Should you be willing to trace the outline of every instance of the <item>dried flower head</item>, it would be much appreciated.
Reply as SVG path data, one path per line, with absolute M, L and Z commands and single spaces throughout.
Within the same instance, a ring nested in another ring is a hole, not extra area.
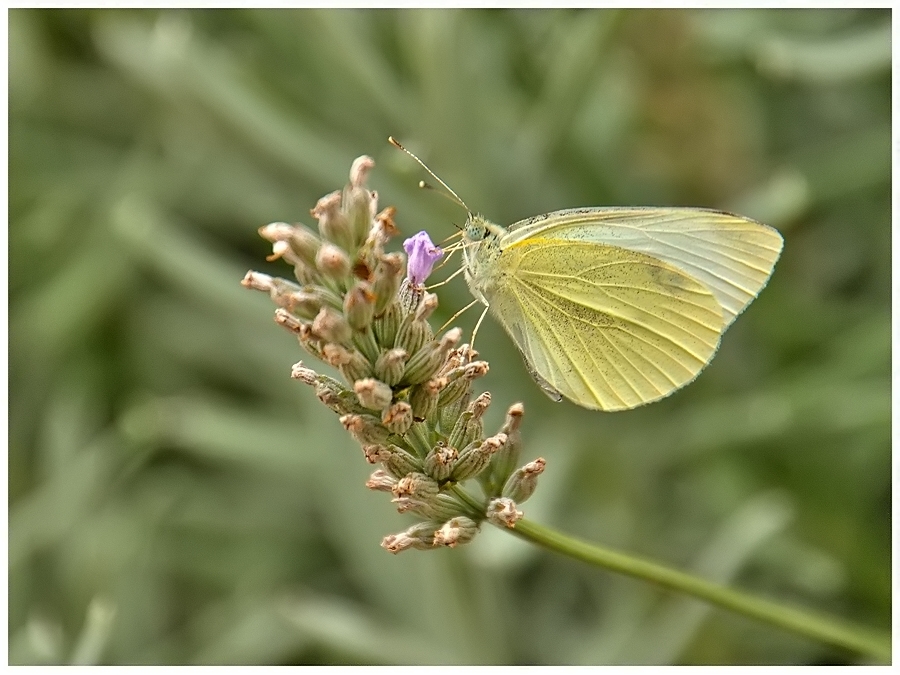
M 243 286 L 269 294 L 276 306 L 275 321 L 292 332 L 309 355 L 339 370 L 345 382 L 318 373 L 303 362 L 293 365 L 291 377 L 310 386 L 362 448 L 366 463 L 380 465 L 365 485 L 372 490 L 390 493 L 399 512 L 416 514 L 422 521 L 381 541 L 384 548 L 394 553 L 413 548 L 422 550 L 468 543 L 484 521 L 511 528 L 522 515 L 516 506 L 531 495 L 545 463 L 540 458 L 517 469 L 521 445 L 520 427 L 523 413 L 521 403 L 511 406 L 501 429 L 485 437 L 484 415 L 492 400 L 488 392 L 475 396 L 473 382 L 487 373 L 488 366 L 469 345 L 461 344 L 462 331 L 455 327 L 437 336 L 428 321 L 438 305 L 438 297 L 422 287 L 443 253 L 423 230 L 403 242 L 408 258 L 404 277 L 404 255 L 383 250 L 390 238 L 398 233 L 393 206 L 378 212 L 377 195 L 364 184 L 375 163 L 365 155 L 354 162 L 347 187 L 322 197 L 311 212 L 318 222 L 318 235 L 301 225 L 276 222 L 260 228 L 260 234 L 273 244 L 273 256 L 293 266 L 296 282 L 248 271 Z M 478 482 L 478 490 L 469 490 L 470 479 Z

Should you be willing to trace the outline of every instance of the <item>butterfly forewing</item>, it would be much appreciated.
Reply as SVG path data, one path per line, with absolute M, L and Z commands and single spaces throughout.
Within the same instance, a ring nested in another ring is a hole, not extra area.
M 643 253 L 669 263 L 696 279 L 709 288 L 722 308 L 725 328 L 754 299 L 765 285 L 781 252 L 783 240 L 776 230 L 755 221 L 719 211 L 692 208 L 610 207 L 565 210 L 527 219 L 511 226 L 500 244 L 504 250 L 534 238 L 590 242 L 615 246 Z
M 653 256 L 605 244 L 533 236 L 509 245 L 503 240 L 503 253 L 498 259 L 486 288 L 491 310 L 514 339 L 541 386 L 550 393 L 554 391 L 585 407 L 607 410 L 628 409 L 663 397 L 694 379 L 715 353 L 724 325 L 723 310 L 710 290 L 681 270 Z

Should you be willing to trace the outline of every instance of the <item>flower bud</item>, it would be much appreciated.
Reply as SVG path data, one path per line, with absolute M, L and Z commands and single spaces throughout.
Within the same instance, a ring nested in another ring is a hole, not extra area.
M 343 190 L 343 209 L 351 234 L 354 248 L 360 246 L 366 239 L 372 226 L 374 216 L 377 209 L 377 195 L 364 187 L 365 180 L 368 173 L 374 165 L 374 161 L 369 157 L 363 156 L 356 159 L 351 169 L 350 184 Z
M 432 497 L 438 494 L 439 490 L 438 484 L 431 478 L 421 473 L 412 473 L 399 480 L 393 491 L 394 497 L 407 497 L 411 496 L 428 497 Z
M 448 437 L 448 444 L 453 447 L 462 448 L 477 440 L 473 438 L 464 441 L 467 434 L 468 424 L 474 414 L 469 410 L 464 410 L 457 415 L 455 421 Z
M 425 344 L 433 338 L 433 333 L 428 323 L 414 320 L 411 315 L 408 315 L 401 320 L 397 333 L 395 345 L 404 349 L 409 354 L 414 354 L 421 350 Z
M 274 244 L 279 241 L 285 241 L 289 239 L 295 227 L 285 222 L 273 222 L 258 228 L 258 232 L 261 237 Z
M 460 370 L 469 362 L 463 359 L 463 349 L 466 345 L 452 350 L 448 353 L 446 362 L 442 367 L 440 374 L 449 376 L 457 370 Z M 452 380 L 461 375 L 461 372 L 454 374 L 451 380 Z
M 292 250 L 305 265 L 311 269 L 316 269 L 316 259 L 318 251 L 322 244 L 321 240 L 317 237 L 305 227 L 293 227 L 288 242 Z
M 436 413 L 441 388 L 445 382 L 444 378 L 432 378 L 426 382 L 413 386 L 410 393 L 409 400 L 412 407 L 413 415 L 416 420 L 425 420 L 430 418 Z
M 353 263 L 351 270 L 353 277 L 359 280 L 370 282 L 373 280 L 373 274 L 374 260 L 369 259 L 373 257 L 366 251 L 362 248 L 357 254 L 356 258 Z
M 246 287 L 268 292 L 275 304 L 305 319 L 312 319 L 322 306 L 322 298 L 287 280 L 255 272 L 248 272 L 241 283 Z
M 288 240 L 291 235 L 292 227 L 286 223 L 280 222 L 275 222 L 262 227 L 258 229 L 259 234 L 273 244 L 273 254 L 266 256 L 266 260 L 270 262 L 283 258 L 292 263 L 298 260 L 289 247 Z
M 490 392 L 484 392 L 468 405 L 465 410 L 459 414 L 449 436 L 448 442 L 455 447 L 463 447 L 483 437 L 483 424 L 482 417 L 491 400 Z
M 471 382 L 475 379 L 485 376 L 489 370 L 489 364 L 485 361 L 475 361 L 465 366 L 464 370 L 463 377 Z
M 415 421 L 404 438 L 406 445 L 404 446 L 415 452 L 417 456 L 421 457 L 429 452 L 434 443 L 433 434 L 425 422 Z
M 467 388 L 465 395 L 454 401 L 448 404 L 443 405 L 439 397 L 438 408 L 439 423 L 441 430 L 450 430 L 450 436 L 460 423 L 460 417 L 465 414 L 469 402 L 470 394 Z M 465 429 L 465 425 L 459 427 L 457 434 L 461 434 Z M 465 445 L 456 444 L 453 446 L 459 448 Z M 461 440 L 462 436 L 458 435 L 456 440 Z
M 294 314 L 306 320 L 312 320 L 322 308 L 322 299 L 320 295 L 306 290 L 300 290 L 287 296 L 284 307 Z
M 376 315 L 381 315 L 395 298 L 403 277 L 403 257 L 398 253 L 390 253 L 382 256 L 376 265 L 373 282 L 373 291 L 376 297 L 376 304 L 375 311 Z
M 431 293 L 426 292 L 419 303 L 414 312 L 415 319 L 424 322 L 429 319 L 438 306 L 438 299 L 436 295 Z
M 277 241 L 273 243 L 273 253 L 265 257 L 270 262 L 281 259 L 285 259 L 289 263 L 301 262 L 294 257 L 287 241 Z
M 344 389 L 338 390 L 324 383 L 319 383 L 315 389 L 315 393 L 318 399 L 325 405 L 334 412 L 340 415 L 354 413 L 363 413 L 365 409 L 359 405 L 357 397 L 352 391 Z
M 481 394 L 470 404 L 469 408 L 473 415 L 473 419 L 481 419 L 484 413 L 490 405 L 492 398 L 489 392 L 486 391 Z
M 378 419 L 372 416 L 363 414 L 347 414 L 340 417 L 340 422 L 349 433 L 362 445 L 384 444 L 388 440 L 389 434 L 388 430 L 382 425 Z
M 253 271 L 248 271 L 242 280 L 241 285 L 248 288 L 265 292 L 271 292 L 274 278 L 269 275 Z
M 323 349 L 323 345 L 321 339 L 313 334 L 310 324 L 302 323 L 297 328 L 297 336 L 299 344 L 311 354 L 319 359 L 324 360 Z M 276 317 L 276 322 L 281 323 L 279 322 Z
M 366 378 L 354 382 L 354 390 L 361 405 L 366 408 L 379 411 L 386 409 L 391 403 L 393 393 L 390 386 L 378 380 L 371 378 Z
M 345 345 L 349 344 L 352 334 L 351 329 L 345 318 L 336 311 L 328 307 L 323 307 L 313 320 L 312 327 L 312 332 L 317 336 L 327 343 Z
M 489 465 L 492 454 L 501 448 L 506 441 L 506 435 L 501 433 L 486 439 L 480 444 L 476 441 L 471 443 L 460 453 L 459 458 L 451 470 L 451 478 L 456 481 L 463 481 L 477 476 Z
M 397 504 L 398 512 L 404 512 L 411 511 L 427 517 L 431 517 L 431 503 L 439 493 L 440 489 L 436 481 L 422 473 L 411 473 L 399 479 L 392 491 L 395 497 L 392 502 Z
M 298 262 L 293 265 L 294 277 L 302 286 L 306 287 L 312 284 L 317 284 L 322 282 L 322 278 L 319 272 L 314 266 L 312 267 L 306 265 L 298 261 Z
M 390 303 L 381 315 L 376 314 L 372 327 L 377 343 L 384 346 L 394 345 L 397 339 L 397 336 L 400 325 L 400 311 L 398 303 Z
M 398 481 L 383 470 L 379 469 L 374 472 L 367 481 L 365 485 L 367 488 L 378 491 L 392 492 Z
M 472 363 L 478 359 L 479 354 L 477 350 L 474 350 L 471 344 L 465 343 L 459 347 L 459 353 L 464 364 Z
M 382 353 L 378 358 L 375 364 L 374 369 L 375 375 L 384 382 L 392 386 L 398 383 L 402 377 L 408 355 L 406 351 L 400 348 L 393 348 Z
M 537 484 L 537 478 L 545 469 L 546 463 L 543 458 L 538 458 L 513 472 L 505 484 L 501 492 L 502 496 L 507 497 L 518 503 L 522 503 L 528 499 L 535 491 Z
M 419 305 L 426 292 L 422 287 L 413 286 L 406 277 L 401 282 L 400 290 L 398 291 L 397 298 L 404 316 L 413 313 Z
M 445 523 L 434 533 L 434 545 L 437 546 L 441 545 L 451 547 L 470 542 L 478 531 L 478 526 L 476 522 L 465 516 L 456 516 Z
M 370 377 L 372 373 L 371 363 L 355 348 L 349 348 L 336 344 L 327 344 L 322 347 L 321 358 L 330 365 L 339 369 L 347 381 L 352 382 Z
M 515 403 L 508 409 L 506 419 L 501 429 L 507 436 L 507 444 L 494 455 L 491 462 L 493 474 L 498 483 L 504 482 L 513 470 L 518 462 L 522 443 L 520 429 L 522 418 L 524 414 L 524 406 L 520 403 Z M 525 499 L 518 497 L 512 498 L 522 503 Z
M 351 269 L 351 263 L 349 258 L 342 248 L 336 245 L 326 242 L 321 247 L 318 252 L 316 259 L 316 267 L 324 276 L 337 281 L 343 281 L 349 276 Z
M 355 159 L 351 165 L 350 176 L 350 186 L 355 188 L 364 187 L 369 173 L 375 165 L 374 160 L 368 156 L 364 155 Z
M 422 462 L 407 451 L 395 445 L 388 445 L 386 448 L 388 457 L 382 461 L 382 464 L 387 471 L 395 477 L 400 478 L 413 473 L 422 473 Z
M 439 402 L 439 406 L 443 409 L 468 394 L 472 381 L 485 375 L 488 371 L 488 363 L 483 361 L 478 361 L 449 370 L 445 376 L 448 382 L 441 392 Z
M 451 468 L 458 458 L 458 453 L 456 449 L 448 446 L 443 443 L 439 443 L 426 457 L 424 461 L 424 472 L 439 482 L 446 480 L 450 477 Z
M 259 234 L 274 245 L 281 244 L 286 244 L 295 258 L 309 268 L 315 268 L 316 255 L 321 244 L 321 240 L 302 226 L 295 226 L 282 222 L 276 222 L 259 228 Z M 293 257 L 287 256 L 281 245 L 276 249 L 277 257 Z
M 367 463 L 372 464 L 387 461 L 391 455 L 391 451 L 388 446 L 375 444 L 362 446 L 362 450 Z
M 316 395 L 322 403 L 338 414 L 345 414 L 361 412 L 361 409 L 357 403 L 355 395 L 338 381 L 325 375 L 321 375 L 310 369 L 303 366 L 302 361 L 292 365 L 291 377 L 314 387 Z
M 345 347 L 337 344 L 327 344 L 322 348 L 323 358 L 326 363 L 336 368 L 339 368 L 351 362 L 354 357 L 354 349 Z
M 382 541 L 381 546 L 390 552 L 395 554 L 411 548 L 425 550 L 434 548 L 434 537 L 437 524 L 430 522 L 423 522 L 412 526 L 405 531 L 400 533 L 386 536 Z
M 414 512 L 424 517 L 439 521 L 445 521 L 466 512 L 466 507 L 455 497 L 451 494 L 442 492 L 438 494 L 427 503 L 416 510 Z
M 304 366 L 302 360 L 292 365 L 291 374 L 291 379 L 297 379 L 310 386 L 315 386 L 319 381 L 319 374 L 313 370 Z
M 274 318 L 276 323 L 294 333 L 299 335 L 305 326 L 299 319 L 283 308 L 279 308 L 275 310 Z
M 350 326 L 354 329 L 359 331 L 363 330 L 370 325 L 373 319 L 375 308 L 375 296 L 367 282 L 361 281 L 352 287 L 347 293 L 344 300 L 344 314 Z
M 344 214 L 341 210 L 341 194 L 338 190 L 321 198 L 310 213 L 317 219 L 320 233 L 325 240 L 332 242 L 346 251 L 354 250 L 353 239 L 350 227 Z
M 385 242 L 390 238 L 400 233 L 399 229 L 396 225 L 393 219 L 396 214 L 396 208 L 392 206 L 388 206 L 375 216 L 376 225 L 379 231 L 374 235 L 370 232 L 370 236 L 375 236 Z
M 382 422 L 387 429 L 393 433 L 400 435 L 406 434 L 413 422 L 413 416 L 411 406 L 406 401 L 398 401 L 384 411 L 382 418 Z
M 272 288 L 269 295 L 277 306 L 293 311 L 295 305 L 300 303 L 302 299 L 295 299 L 294 295 L 302 295 L 306 294 L 322 303 L 322 296 L 311 292 L 314 287 L 308 286 L 300 286 L 286 279 L 276 278 L 272 280 Z
M 490 404 L 491 400 L 491 396 L 489 392 L 483 392 L 473 401 L 466 407 L 466 412 L 472 414 L 466 418 L 466 426 L 460 444 L 465 445 L 472 441 L 483 437 L 484 431 L 483 415 Z
M 407 384 L 417 384 L 433 377 L 441 367 L 448 353 L 459 340 L 463 331 L 458 328 L 453 328 L 438 340 L 425 345 L 409 359 L 403 379 Z
M 524 514 L 518 510 L 515 502 L 509 498 L 503 497 L 493 499 L 489 502 L 486 513 L 487 519 L 493 524 L 510 528 L 514 527 L 516 522 L 522 518 Z

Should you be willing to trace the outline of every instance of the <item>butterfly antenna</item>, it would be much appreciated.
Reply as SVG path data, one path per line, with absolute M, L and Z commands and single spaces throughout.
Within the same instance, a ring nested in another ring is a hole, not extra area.
M 439 183 L 448 191 L 457 204 L 464 208 L 469 214 L 471 211 L 462 199 L 420 159 L 414 154 L 402 145 L 391 136 L 387 139 L 393 145 L 407 154 L 415 160 L 421 166 Z M 426 183 L 420 182 L 419 187 L 435 189 Z
M 455 195 L 453 196 L 439 190 L 429 183 L 425 181 L 419 181 L 418 186 L 421 189 L 433 191 L 440 196 L 455 204 L 467 209 L 466 205 L 461 202 Z

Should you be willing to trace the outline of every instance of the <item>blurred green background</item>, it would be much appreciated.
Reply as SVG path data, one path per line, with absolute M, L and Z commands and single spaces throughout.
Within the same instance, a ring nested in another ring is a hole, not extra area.
M 891 616 L 890 525 L 891 16 L 889 10 L 524 11 L 225 11 L 11 10 L 9 14 L 9 658 L 11 663 L 265 663 L 350 664 L 849 663 L 857 657 L 533 548 L 490 527 L 465 549 L 388 555 L 378 542 L 412 523 L 362 484 L 372 468 L 310 389 L 289 379 L 290 365 L 304 356 L 293 337 L 273 324 L 270 299 L 238 285 L 248 268 L 290 277 L 284 263 L 269 263 L 256 227 L 275 220 L 314 222 L 307 213 L 320 196 L 344 185 L 353 158 L 369 153 L 378 163 L 370 181 L 406 236 L 425 227 L 437 238 L 451 234 L 466 214 L 416 186 L 422 170 L 385 141 L 391 133 L 426 161 L 474 208 L 500 224 L 556 209 L 590 205 L 695 205 L 733 210 L 780 228 L 786 247 L 770 284 L 726 336 L 716 358 L 698 381 L 673 397 L 634 411 L 606 415 L 548 401 L 532 382 L 501 329 L 488 319 L 479 334 L 479 351 L 490 361 L 488 430 L 499 427 L 508 404 L 524 401 L 526 458 L 545 456 L 549 466 L 526 515 L 589 540 L 638 553 L 756 592 L 886 629 Z M 439 323 L 470 298 L 461 278 L 442 289 Z M 456 322 L 471 331 L 477 311 Z

